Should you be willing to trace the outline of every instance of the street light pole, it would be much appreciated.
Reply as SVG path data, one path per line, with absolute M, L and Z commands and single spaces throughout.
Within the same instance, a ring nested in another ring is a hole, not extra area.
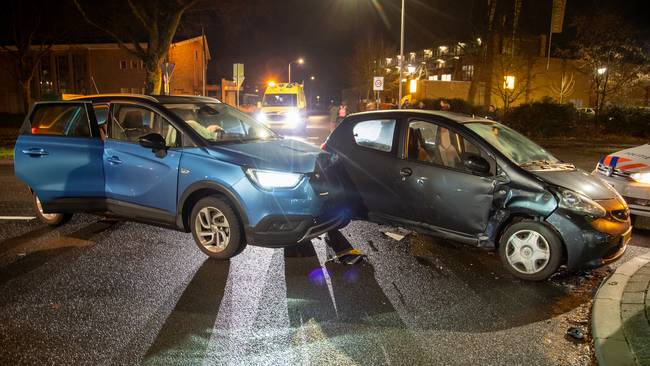
M 288 67 L 288 83 L 291 83 L 291 65 L 294 63 L 302 64 L 304 63 L 304 59 L 302 58 L 300 58 L 294 61 L 289 62 Z
M 402 0 L 401 5 L 401 25 L 400 46 L 399 69 L 399 88 L 398 109 L 401 109 L 402 89 L 403 72 L 404 52 L 404 31 L 405 23 L 404 25 L 405 17 L 405 0 Z

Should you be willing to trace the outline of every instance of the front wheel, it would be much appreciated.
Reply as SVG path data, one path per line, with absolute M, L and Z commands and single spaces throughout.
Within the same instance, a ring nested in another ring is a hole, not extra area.
M 200 250 L 211 258 L 223 260 L 228 259 L 240 253 L 246 245 L 242 234 L 241 225 L 237 216 L 230 205 L 218 197 L 212 196 L 200 199 L 193 208 L 191 215 L 191 229 L 194 239 Z
M 40 200 L 36 194 L 33 194 L 33 200 L 37 216 L 41 222 L 53 227 L 61 226 L 70 220 L 73 214 L 57 213 L 44 213 Z
M 549 228 L 543 224 L 532 220 L 524 220 L 509 226 L 502 236 L 499 245 L 499 253 L 502 263 L 512 274 L 521 279 L 533 281 L 541 281 L 547 279 L 560 267 L 563 256 L 563 244 L 559 237 Z

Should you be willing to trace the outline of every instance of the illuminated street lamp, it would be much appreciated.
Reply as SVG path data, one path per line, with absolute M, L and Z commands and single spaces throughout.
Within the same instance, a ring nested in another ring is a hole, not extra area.
M 291 83 L 291 65 L 295 63 L 300 65 L 304 64 L 304 59 L 302 58 L 300 58 L 296 60 L 289 63 L 288 66 L 288 83 Z
M 407 71 L 410 75 L 411 74 L 415 73 L 416 69 L 416 67 L 412 65 L 409 64 L 407 67 Z
M 504 89 L 510 90 L 514 90 L 515 86 L 515 77 L 509 75 L 504 77 Z
M 607 68 L 605 67 L 601 67 L 597 69 L 597 74 L 599 75 L 603 75 L 607 72 Z
M 314 81 L 316 78 L 313 74 L 311 77 L 310 75 L 310 80 Z

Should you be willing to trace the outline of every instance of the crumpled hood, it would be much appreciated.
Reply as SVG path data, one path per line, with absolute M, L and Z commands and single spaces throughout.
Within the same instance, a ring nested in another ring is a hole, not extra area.
M 617 197 L 612 190 L 604 181 L 597 177 L 591 175 L 584 171 L 577 169 L 569 170 L 547 170 L 549 171 L 540 170 L 531 172 L 550 184 L 562 187 L 576 192 L 581 193 L 594 200 L 598 200 L 611 199 Z
M 303 173 L 309 173 L 314 171 L 317 159 L 322 150 L 310 144 L 300 141 L 292 139 L 284 139 L 280 140 L 258 141 L 209 146 L 208 149 L 212 155 L 219 159 L 228 161 L 240 165 L 254 168 L 270 170 Z
M 610 167 L 622 171 L 627 172 L 650 171 L 650 145 L 646 144 L 643 145 L 623 150 L 613 153 L 602 158 L 602 159 L 598 162 L 606 167 Z

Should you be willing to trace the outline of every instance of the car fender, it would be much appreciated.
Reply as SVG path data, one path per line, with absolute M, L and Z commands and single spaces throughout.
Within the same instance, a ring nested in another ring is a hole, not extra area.
M 177 225 L 187 231 L 189 231 L 183 220 L 183 209 L 188 198 L 194 193 L 200 190 L 209 189 L 223 195 L 235 206 L 234 208 L 242 221 L 243 227 L 245 228 L 249 226 L 249 220 L 246 211 L 235 193 L 225 186 L 216 182 L 207 180 L 195 182 L 188 186 L 181 195 L 179 195 L 177 214 Z

